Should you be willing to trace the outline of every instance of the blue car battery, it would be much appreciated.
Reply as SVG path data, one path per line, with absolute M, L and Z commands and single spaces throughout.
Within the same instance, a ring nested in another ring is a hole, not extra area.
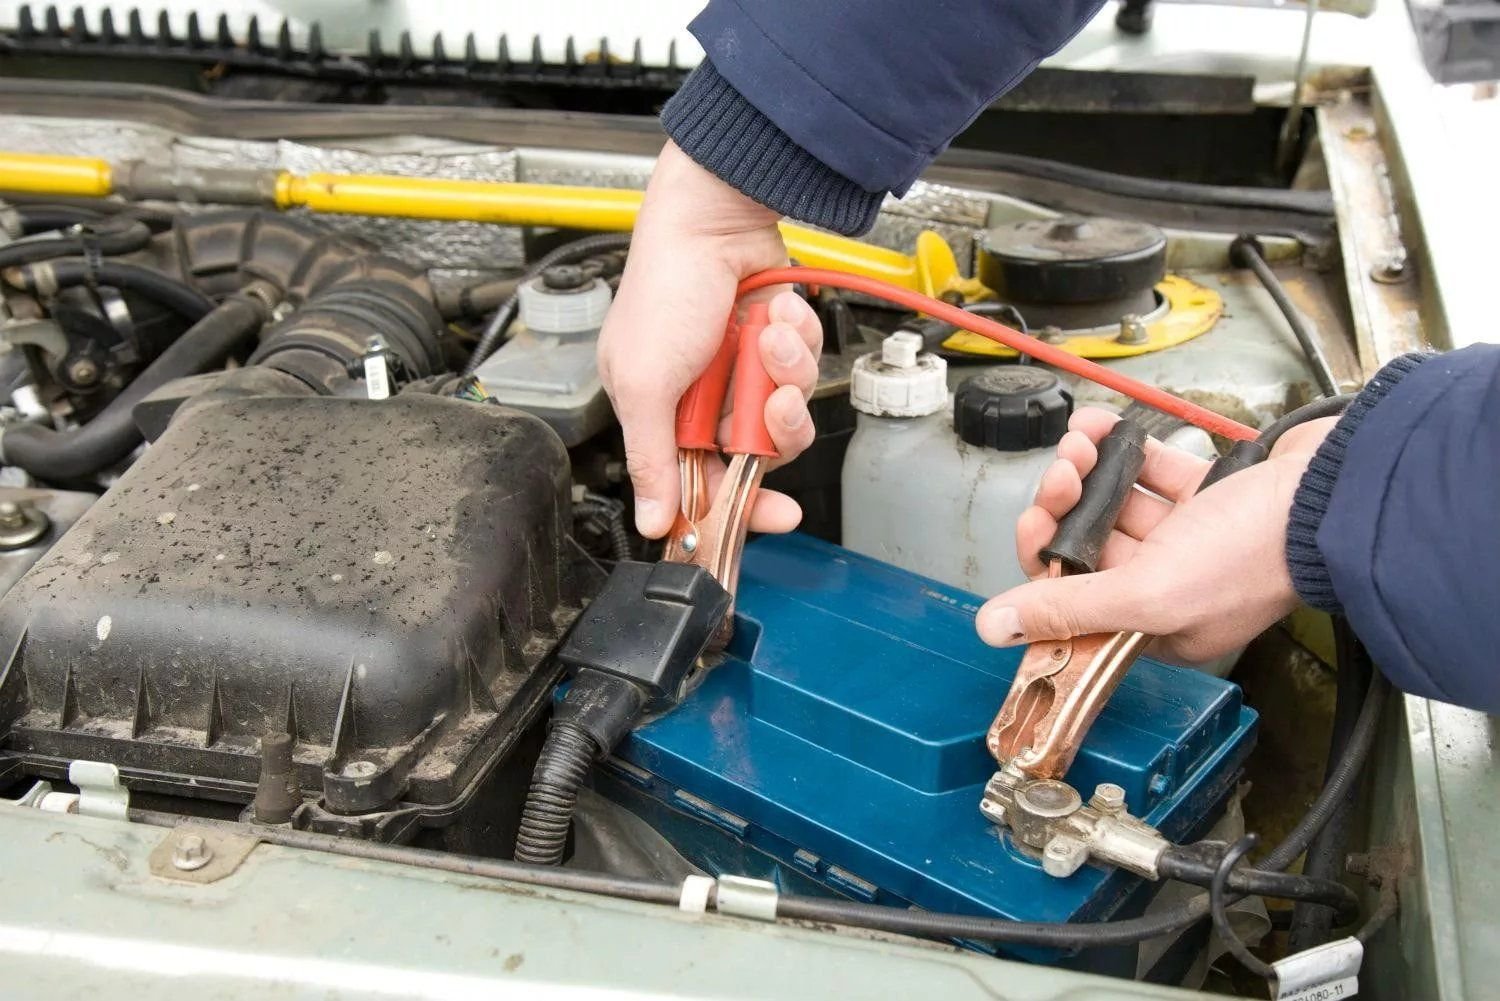
M 733 873 L 771 879 L 788 891 L 834 894 L 867 902 L 1029 921 L 1096 921 L 1140 912 L 1153 888 L 1128 872 L 1086 866 L 1067 878 L 1054 878 L 978 811 L 984 784 L 998 767 L 985 748 L 985 733 L 1009 689 L 1022 651 L 989 649 L 974 633 L 979 598 L 820 541 L 796 535 L 761 538 L 746 548 L 741 573 L 734 638 L 725 657 L 678 708 L 638 728 L 597 771 L 599 791 L 652 823 L 691 862 L 714 875 Z M 1136 664 L 1097 719 L 1066 778 L 1087 797 L 1097 783 L 1112 782 L 1125 789 L 1128 808 L 1174 841 L 1198 836 L 1217 818 L 1253 743 L 1257 718 L 1232 682 L 1144 659 Z M 1015 950 L 1032 958 L 1049 958 L 1036 950 Z

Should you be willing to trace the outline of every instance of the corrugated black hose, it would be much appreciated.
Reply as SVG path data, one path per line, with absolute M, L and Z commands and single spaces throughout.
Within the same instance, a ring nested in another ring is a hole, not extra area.
M 553 723 L 535 769 L 521 820 L 515 851 L 516 861 L 549 866 L 561 865 L 566 843 L 580 788 L 589 773 L 599 749 L 591 736 L 575 723 L 565 721 Z

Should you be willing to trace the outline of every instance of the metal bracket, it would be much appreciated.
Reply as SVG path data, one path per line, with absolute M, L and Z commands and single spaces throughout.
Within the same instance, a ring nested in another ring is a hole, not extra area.
M 129 793 L 121 784 L 119 770 L 115 765 L 97 761 L 75 760 L 69 765 L 68 780 L 80 790 L 76 813 L 85 816 L 123 820 L 128 819 Z
M 149 871 L 157 877 L 178 881 L 204 884 L 214 882 L 234 873 L 260 842 L 256 837 L 222 832 L 209 828 L 186 825 L 172 829 L 149 855 Z

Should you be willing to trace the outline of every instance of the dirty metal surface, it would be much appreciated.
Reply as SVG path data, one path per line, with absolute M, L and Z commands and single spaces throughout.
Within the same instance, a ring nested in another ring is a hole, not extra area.
M 1338 214 L 1341 249 L 1360 364 L 1366 378 L 1397 355 L 1427 347 L 1430 340 L 1419 313 L 1421 276 L 1418 272 L 1418 259 L 1404 236 L 1387 159 L 1377 121 L 1367 97 L 1349 92 L 1340 100 L 1317 109 L 1319 131 Z
M 215 882 L 233 873 L 255 848 L 259 841 L 255 838 L 203 827 L 185 825 L 171 830 L 152 851 L 149 857 L 150 872 L 161 878 L 201 884 Z
M 259 1001 L 265 998 L 565 998 L 584 1001 L 666 997 L 759 998 L 864 998 L 906 996 L 1027 1001 L 1192 998 L 1191 993 L 913 944 L 751 921 L 689 915 L 672 908 L 506 884 L 482 878 L 261 844 L 233 874 L 206 886 L 161 880 L 151 874 L 148 859 L 163 834 L 160 828 L 0 806 L 0 896 L 26 904 L 0 915 L 0 960 L 7 972 L 6 996 L 15 999 L 98 996 Z

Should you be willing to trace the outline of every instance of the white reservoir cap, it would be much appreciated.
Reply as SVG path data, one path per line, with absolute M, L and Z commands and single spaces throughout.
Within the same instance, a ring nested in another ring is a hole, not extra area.
M 923 340 L 918 334 L 899 330 L 885 338 L 880 351 L 864 355 L 855 361 L 851 375 L 851 404 L 858 411 L 875 416 L 912 418 L 936 413 L 946 406 L 948 392 L 945 361 L 935 354 L 922 352 Z
M 521 285 L 518 290 L 519 317 L 523 325 L 535 334 L 563 336 L 594 333 L 600 329 L 611 302 L 611 293 L 607 284 L 599 278 L 587 278 L 579 274 L 577 286 L 558 288 L 553 272 L 577 271 L 578 269 L 558 267 Z

